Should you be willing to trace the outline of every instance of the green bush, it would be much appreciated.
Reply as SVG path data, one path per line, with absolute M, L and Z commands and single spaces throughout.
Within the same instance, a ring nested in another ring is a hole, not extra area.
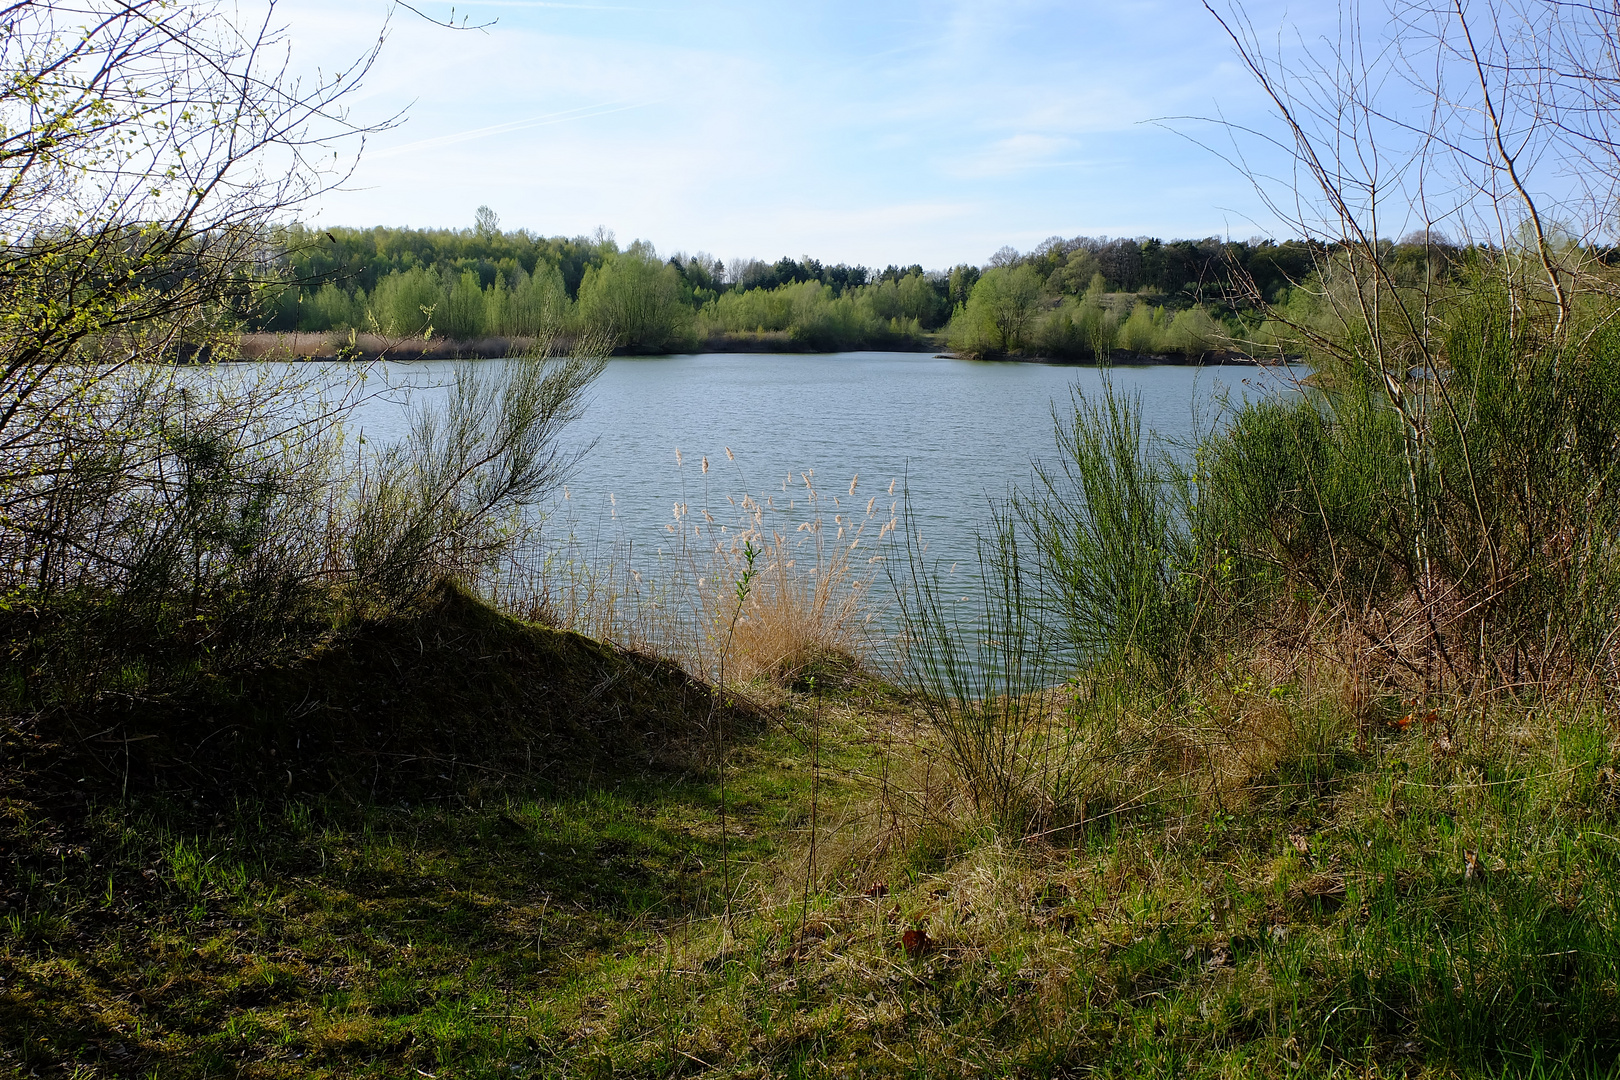
M 367 305 L 369 328 L 389 336 L 410 337 L 419 336 L 433 326 L 436 313 L 442 319 L 445 297 L 440 278 L 422 267 L 415 267 L 402 273 L 391 274 L 379 282 Z
M 1203 681 L 1228 679 L 1228 665 L 1259 654 L 1351 657 L 1346 703 L 1360 725 L 1370 713 L 1369 685 L 1422 701 L 1442 692 L 1540 697 L 1584 693 L 1607 681 L 1620 659 L 1620 333 L 1613 330 L 1613 304 L 1590 296 L 1564 335 L 1519 315 L 1496 279 L 1487 277 L 1440 308 L 1444 366 L 1385 375 L 1376 368 L 1373 335 L 1350 336 L 1339 358 L 1324 357 L 1309 384 L 1247 401 L 1186 448 L 1142 432 L 1138 405 L 1107 386 L 1096 396 L 1077 395 L 1056 423 L 1057 455 L 1002 507 L 980 544 L 981 609 L 968 619 L 943 601 L 942 581 L 911 551 L 901 589 L 914 677 L 962 775 L 1000 820 L 1051 812 L 1055 783 L 1072 784 L 1074 760 L 1051 752 L 1042 701 L 1067 679 L 1114 688 L 1148 712 L 1198 697 Z M 1126 345 L 1176 326 L 1142 305 L 1123 328 Z M 1072 729 L 1082 742 L 1124 711 L 1104 709 Z
M 331 369 L 133 367 L 78 390 L 53 417 L 59 439 L 30 475 L 6 477 L 0 491 L 7 513 L 0 525 L 0 634 L 6 643 L 0 684 L 21 686 L 21 706 L 32 709 L 99 698 L 109 692 L 146 698 L 301 654 L 356 617 L 388 617 L 412 610 L 432 585 L 446 578 L 474 585 L 502 554 L 525 540 L 525 508 L 546 496 L 574 459 L 556 441 L 602 364 L 595 358 L 552 360 L 542 356 L 460 368 L 448 400 L 419 410 L 404 445 L 369 455 L 346 448 L 341 420 L 353 387 Z
M 1620 564 L 1613 538 L 1620 511 L 1620 350 L 1604 319 L 1571 334 L 1566 345 L 1551 343 L 1533 323 L 1512 319 L 1505 292 L 1488 282 L 1445 312 L 1444 370 L 1411 372 L 1396 397 L 1364 367 L 1326 368 L 1318 390 L 1250 404 L 1201 449 L 1200 522 L 1207 566 L 1228 559 L 1237 572 L 1227 582 L 1248 604 L 1266 596 L 1274 607 L 1306 600 L 1362 616 L 1376 608 L 1410 604 L 1407 635 L 1425 640 L 1421 648 L 1454 679 L 1542 679 L 1603 663 L 1620 600 Z
M 610 257 L 598 268 L 588 268 L 580 287 L 578 311 L 582 324 L 590 330 L 611 336 L 618 347 L 651 352 L 670 351 L 688 343 L 692 337 L 692 312 L 682 295 L 682 277 L 674 267 L 658 261 L 650 246 L 636 244 L 622 254 Z

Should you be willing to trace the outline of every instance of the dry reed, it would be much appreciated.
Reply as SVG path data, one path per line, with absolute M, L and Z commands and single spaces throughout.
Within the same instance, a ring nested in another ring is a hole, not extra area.
M 675 501 L 671 521 L 665 527 L 671 546 L 653 556 L 639 555 L 618 524 L 616 502 L 610 531 L 584 535 L 577 519 L 560 514 L 547 534 L 520 551 L 492 574 L 485 590 L 512 613 L 670 659 L 702 678 L 741 683 L 763 680 L 790 687 L 813 675 L 824 686 L 850 681 L 871 659 L 880 614 L 871 589 L 878 562 L 868 531 L 875 522 L 880 536 L 892 528 L 892 506 L 882 507 L 875 496 L 861 503 L 858 477 L 849 484 L 849 506 L 816 490 L 814 472 L 806 470 L 780 493 L 726 497 L 718 513 L 709 505 Z M 756 554 L 751 585 L 739 608 L 735 587 L 745 572 L 745 552 L 751 545 Z M 700 458 L 705 490 L 710 463 Z

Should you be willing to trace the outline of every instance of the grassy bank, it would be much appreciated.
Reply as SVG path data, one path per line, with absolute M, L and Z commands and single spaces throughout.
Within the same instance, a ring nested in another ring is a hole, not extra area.
M 717 745 L 712 702 L 666 698 L 668 729 L 654 741 L 578 740 L 553 723 L 523 728 L 520 708 L 499 729 L 541 753 L 527 770 L 509 753 L 391 769 L 383 789 L 306 759 L 294 785 L 239 769 L 237 787 L 176 779 L 180 755 L 136 757 L 146 768 L 117 776 L 118 753 L 54 744 L 16 723 L 5 734 L 5 933 L 0 958 L 3 1069 L 38 1076 L 333 1076 L 1290 1075 L 1611 1075 L 1619 1051 L 1620 749 L 1601 710 L 1554 704 L 1413 716 L 1404 701 L 1361 699 L 1235 666 L 1174 713 L 1121 706 L 1115 720 L 1140 732 L 1139 753 L 1110 767 L 1120 798 L 1057 833 L 1017 836 L 990 829 L 948 769 L 917 702 L 876 682 L 790 692 L 759 682 Z M 437 717 L 437 736 L 478 729 L 525 692 L 467 702 L 463 645 L 521 656 L 541 631 L 463 607 L 436 615 L 421 652 L 406 629 L 366 653 L 376 679 L 412 696 L 410 714 Z M 604 658 L 594 685 L 550 695 L 559 714 L 602 700 L 642 661 Z M 362 674 L 352 667 L 313 683 L 325 708 L 354 712 L 365 694 L 339 695 Z M 558 684 L 539 667 L 507 660 L 508 671 L 532 671 L 537 695 Z M 360 727 L 401 711 L 378 700 Z

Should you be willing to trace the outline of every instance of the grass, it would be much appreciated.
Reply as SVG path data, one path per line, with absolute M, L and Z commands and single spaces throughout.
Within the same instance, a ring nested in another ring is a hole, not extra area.
M 718 776 L 713 759 L 581 753 L 543 777 L 424 779 L 382 798 L 356 791 L 220 796 L 142 788 L 124 800 L 106 783 L 16 767 L 39 756 L 10 733 L 0 822 L 6 851 L 0 959 L 0 1072 L 46 1076 L 956 1076 L 1615 1075 L 1620 1032 L 1620 754 L 1608 716 L 1564 706 L 1492 712 L 1488 739 L 1475 718 L 1445 712 L 1401 726 L 1398 702 L 1382 702 L 1369 736 L 1333 698 L 1259 687 L 1235 670 L 1174 717 L 1129 718 L 1158 732 L 1136 776 L 1137 798 L 1056 837 L 999 834 L 965 801 L 918 703 L 873 681 L 811 693 L 760 683 L 752 691 L 761 721 L 727 740 L 727 846 L 722 852 Z M 1241 732 L 1196 758 L 1172 750 L 1215 728 Z M 731 861 L 733 933 L 722 940 L 722 857 Z
M 635 770 L 606 761 L 581 764 L 579 777 L 482 800 L 464 789 L 415 800 L 360 804 L 341 798 L 261 799 L 208 806 L 155 793 L 125 803 L 63 789 L 44 799 L 13 783 L 5 798 L 8 868 L 0 1005 L 7 1068 L 56 1075 L 236 1075 L 396 1075 L 406 1066 L 484 1076 L 508 1062 L 536 1066 L 574 1059 L 592 1020 L 626 972 L 712 937 L 720 902 L 718 801 L 710 771 Z M 784 732 L 739 750 L 730 782 L 731 856 L 755 867 L 766 862 L 803 812 L 802 783 L 789 761 L 794 739 Z
M 683 492 L 672 523 L 684 572 L 664 594 L 625 567 L 531 599 L 552 624 L 587 616 L 623 635 L 618 645 L 504 616 L 453 585 L 388 615 L 355 616 L 305 654 L 165 681 L 131 663 L 103 694 L 35 708 L 0 728 L 0 1072 L 59 1077 L 492 1076 L 1620 1076 L 1620 740 L 1612 700 L 1582 680 L 1434 681 L 1391 630 L 1380 654 L 1358 638 L 1342 604 L 1310 603 L 1309 571 L 1380 584 L 1372 614 L 1399 617 L 1410 599 L 1384 572 L 1405 549 L 1329 544 L 1327 565 L 1294 542 L 1296 578 L 1264 543 L 1298 537 L 1243 525 L 1247 513 L 1277 525 L 1289 467 L 1322 478 L 1296 423 L 1243 429 L 1219 516 L 1187 520 L 1123 410 L 1082 416 L 1063 449 L 1075 470 L 1042 475 L 1044 495 L 1003 509 L 981 551 L 986 603 L 978 625 L 948 619 L 919 551 L 908 549 L 910 657 L 928 694 L 895 689 L 859 666 L 865 578 L 852 554 L 878 503 L 840 485 L 829 512 L 808 471 L 782 497 L 804 531 L 790 534 L 750 495 L 725 523 Z M 1358 492 L 1379 455 L 1354 441 L 1326 458 Z M 1581 635 L 1548 618 L 1544 660 L 1588 656 Z M 634 649 L 666 626 L 683 668 Z M 1357 499 L 1315 502 L 1330 539 L 1361 534 L 1328 522 Z M 1604 606 L 1575 598 L 1567 606 L 1594 627 Z M 1452 644 L 1430 618 L 1427 643 Z

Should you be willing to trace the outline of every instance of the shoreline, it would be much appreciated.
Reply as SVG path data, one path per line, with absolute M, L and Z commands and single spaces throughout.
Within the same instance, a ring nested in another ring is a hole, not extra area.
M 1095 357 L 1010 354 L 977 356 L 950 351 L 939 335 L 827 349 L 792 340 L 786 332 L 710 335 L 686 350 L 654 351 L 630 348 L 614 349 L 612 356 L 663 356 L 711 354 L 774 354 L 829 355 L 845 352 L 933 353 L 936 357 L 991 363 L 1022 363 L 1080 367 L 1115 366 L 1239 366 L 1278 367 L 1301 361 L 1301 357 L 1263 358 L 1228 350 L 1215 350 L 1198 355 L 1142 353 L 1116 349 L 1102 366 Z M 520 355 L 534 348 L 539 339 L 494 337 L 468 341 L 451 340 L 387 339 L 377 335 L 357 335 L 352 341 L 337 332 L 243 334 L 235 361 L 275 360 L 286 361 L 335 360 L 366 362 L 388 359 L 402 362 L 463 359 L 499 359 Z M 186 355 L 183 363 L 208 362 L 213 358 L 205 352 Z M 573 343 L 571 338 L 557 337 L 550 344 L 561 352 Z

